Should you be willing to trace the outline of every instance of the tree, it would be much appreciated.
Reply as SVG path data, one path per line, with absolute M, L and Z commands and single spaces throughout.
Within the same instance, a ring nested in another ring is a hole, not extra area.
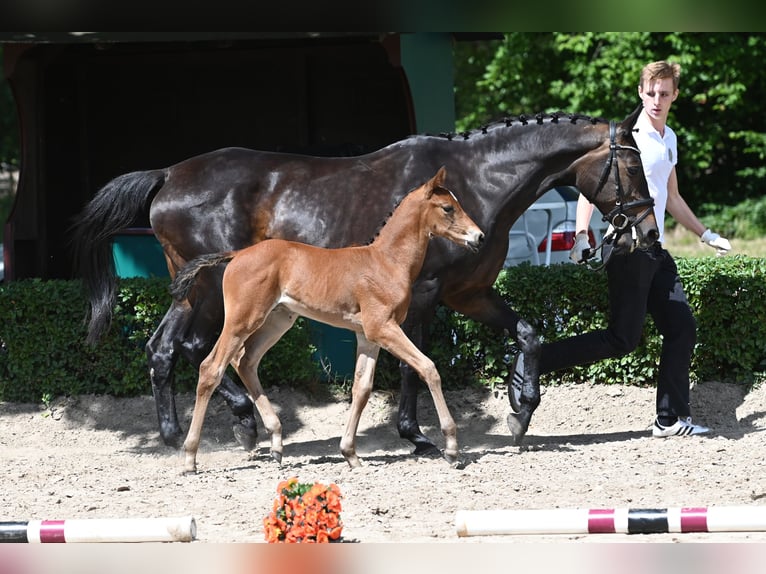
M 732 204 L 762 195 L 761 179 L 766 173 L 763 163 L 766 152 L 766 118 L 760 108 L 766 94 L 766 79 L 761 71 L 766 45 L 766 34 L 625 32 L 621 33 L 529 33 L 515 32 L 484 46 L 458 45 L 456 49 L 456 105 L 459 129 L 464 130 L 507 114 L 562 110 L 618 119 L 624 117 L 638 105 L 637 85 L 641 68 L 650 61 L 660 59 L 674 60 L 682 65 L 681 93 L 672 110 L 669 123 L 679 135 L 679 182 L 684 196 L 695 210 L 706 204 Z

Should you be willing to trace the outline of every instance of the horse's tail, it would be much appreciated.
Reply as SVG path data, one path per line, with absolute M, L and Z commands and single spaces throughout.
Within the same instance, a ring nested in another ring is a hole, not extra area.
M 84 282 L 89 297 L 90 307 L 87 342 L 94 345 L 110 326 L 117 288 L 116 276 L 111 244 L 113 235 L 127 227 L 134 221 L 137 215 L 147 208 L 148 202 L 165 182 L 166 174 L 162 169 L 128 173 L 117 177 L 103 186 L 77 217 L 71 227 L 75 265 Z
M 220 253 L 210 254 L 203 255 L 191 260 L 180 269 L 168 288 L 174 300 L 180 301 L 186 298 L 194 283 L 199 272 L 204 268 L 215 266 L 230 261 L 234 256 L 236 252 L 224 252 Z

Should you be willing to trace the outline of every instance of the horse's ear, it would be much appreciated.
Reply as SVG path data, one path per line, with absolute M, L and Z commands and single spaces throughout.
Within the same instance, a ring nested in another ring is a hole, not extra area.
M 621 122 L 621 126 L 624 130 L 628 131 L 632 130 L 643 108 L 643 104 L 639 104 L 635 110 L 630 114 Z

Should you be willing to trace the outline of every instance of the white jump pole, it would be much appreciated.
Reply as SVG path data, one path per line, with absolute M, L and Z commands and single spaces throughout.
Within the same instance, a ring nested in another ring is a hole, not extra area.
M 51 520 L 32 520 L 25 522 L 0 522 L 0 542 L 57 543 L 73 543 L 166 542 L 190 542 L 196 537 L 196 522 L 192 516 L 185 517 L 153 518 L 95 519 Z
M 727 507 L 681 507 L 653 509 L 569 509 L 456 511 L 455 525 L 458 536 L 514 535 L 621 533 L 629 534 L 707 532 L 743 532 L 766 531 L 766 506 L 731 506 Z

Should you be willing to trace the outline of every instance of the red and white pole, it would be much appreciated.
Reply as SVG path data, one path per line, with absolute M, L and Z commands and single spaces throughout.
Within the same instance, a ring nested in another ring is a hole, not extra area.
M 190 542 L 196 537 L 196 523 L 194 517 L 173 517 L 167 518 L 82 519 L 60 520 L 38 520 L 7 522 L 0 522 L 0 542 L 44 543 L 153 542 Z
M 741 532 L 766 531 L 766 506 L 732 506 L 728 507 L 683 507 L 652 509 L 568 509 L 460 511 L 456 513 L 455 524 L 458 536 L 512 535 L 525 534 L 576 534 L 619 533 L 628 534 L 706 532 Z

